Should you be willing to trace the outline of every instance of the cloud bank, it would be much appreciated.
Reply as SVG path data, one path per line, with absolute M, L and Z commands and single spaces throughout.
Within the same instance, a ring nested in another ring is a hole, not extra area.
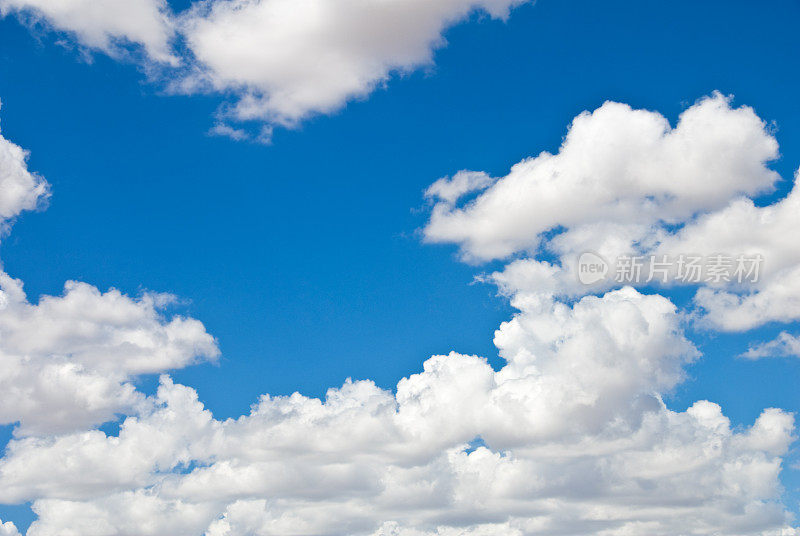
M 0 504 L 32 503 L 37 517 L 27 536 L 198 536 L 308 535 L 401 536 L 525 535 L 668 536 L 676 535 L 800 536 L 781 497 L 780 472 L 795 435 L 793 414 L 767 407 L 750 426 L 733 427 L 719 405 L 702 399 L 681 412 L 666 406 L 662 398 L 685 379 L 685 366 L 702 357 L 684 332 L 687 318 L 667 297 L 629 287 L 578 290 L 564 282 L 566 266 L 537 259 L 537 244 L 567 254 L 588 237 L 606 237 L 609 244 L 646 244 L 651 248 L 721 239 L 710 220 L 745 218 L 750 234 L 762 232 L 760 225 L 791 225 L 780 206 L 749 209 L 745 196 L 771 189 L 779 178 L 765 165 L 777 155 L 777 143 L 751 108 L 732 108 L 729 100 L 716 94 L 688 109 L 674 129 L 659 115 L 612 103 L 576 119 L 559 155 L 543 154 L 515 167 L 507 178 L 493 179 L 482 173 L 462 173 L 434 184 L 426 193 L 435 200 L 426 236 L 456 242 L 472 259 L 519 254 L 496 279 L 518 312 L 495 333 L 495 343 L 506 364 L 496 371 L 481 357 L 455 353 L 428 358 L 420 372 L 400 380 L 392 391 L 365 380 L 347 381 L 320 400 L 301 395 L 261 397 L 246 416 L 217 420 L 189 386 L 177 385 L 165 372 L 218 356 L 217 344 L 198 321 L 163 313 L 169 297 L 155 293 L 136 298 L 74 282 L 67 283 L 64 294 L 29 303 L 19 281 L 3 273 L 0 290 L 0 421 L 17 425 L 0 461 Z M 43 181 L 27 171 L 23 150 L 2 139 L 10 181 L 0 181 L 0 203 L 12 218 L 47 194 Z M 158 392 L 150 397 L 136 390 L 130 379 L 146 374 L 161 374 Z M 96 426 L 122 415 L 117 435 Z M 586 206 L 575 193 L 594 191 L 595 206 Z M 0 534 L 17 536 L 14 525 L 0 522 Z M 748 222 L 752 210 L 777 214 Z M 791 268 L 795 253 L 783 252 L 783 266 Z M 783 268 L 776 268 L 767 280 L 779 282 Z M 478 196 L 462 206 L 458 201 L 468 192 Z M 739 232 L 736 240 L 761 242 Z M 555 225 L 564 231 L 543 237 Z

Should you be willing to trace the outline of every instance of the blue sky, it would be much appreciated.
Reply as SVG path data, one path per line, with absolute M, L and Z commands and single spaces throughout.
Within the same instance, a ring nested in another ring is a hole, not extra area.
M 29 29 L 12 16 L 0 20 L 0 92 L 3 136 L 32 152 L 27 165 L 50 182 L 53 195 L 46 209 L 21 215 L 0 248 L 4 271 L 23 280 L 30 300 L 61 293 L 65 280 L 77 280 L 137 297 L 144 289 L 174 293 L 181 301 L 169 310 L 199 319 L 220 344 L 219 364 L 202 364 L 170 372 L 175 381 L 192 387 L 218 420 L 245 414 L 262 393 L 321 396 L 347 378 L 372 380 L 390 390 L 401 378 L 418 372 L 427 357 L 452 351 L 485 356 L 496 369 L 503 364 L 492 341 L 496 328 L 514 313 L 494 285 L 474 282 L 475 275 L 503 267 L 500 261 L 477 265 L 459 262 L 455 246 L 423 244 L 420 232 L 431 210 L 422 193 L 433 181 L 463 169 L 482 170 L 499 177 L 523 158 L 558 149 L 573 116 L 613 100 L 662 113 L 674 124 L 681 112 L 714 89 L 735 96 L 734 105 L 748 105 L 774 127 L 781 157 L 770 166 L 784 177 L 775 194 L 758 199 L 764 205 L 787 194 L 800 159 L 800 108 L 796 104 L 799 3 L 780 0 L 766 4 L 736 1 L 608 2 L 542 0 L 515 8 L 507 22 L 476 14 L 445 32 L 447 45 L 435 52 L 435 64 L 391 79 L 368 96 L 349 101 L 343 110 L 315 116 L 292 128 L 276 127 L 269 146 L 207 135 L 215 111 L 229 96 L 168 94 L 161 83 L 148 81 L 139 64 L 57 43 L 57 34 Z M 704 398 L 720 404 L 735 426 L 749 426 L 767 406 L 800 412 L 797 388 L 800 359 L 736 360 L 753 341 L 769 340 L 792 325 L 772 323 L 741 335 L 689 331 L 704 357 L 688 368 L 689 378 L 667 397 L 668 406 L 679 411 Z M 800 497 L 799 472 L 787 467 L 782 476 L 787 507 L 796 512 Z M 0 506 L 0 519 L 25 527 L 31 518 L 18 508 Z M 151 375 L 135 379 L 143 393 L 154 393 L 158 377 Z M 675 303 L 686 303 L 692 295 L 676 292 Z M 170 2 L 176 12 L 188 2 Z M 787 465 L 799 460 L 790 452 Z

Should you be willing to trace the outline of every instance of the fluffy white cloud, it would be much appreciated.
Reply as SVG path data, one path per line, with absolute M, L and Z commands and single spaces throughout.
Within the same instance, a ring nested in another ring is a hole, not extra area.
M 800 186 L 796 178 L 792 191 L 787 196 L 771 205 L 759 207 L 749 198 L 736 199 L 723 209 L 706 215 L 687 225 L 677 233 L 666 237 L 657 252 L 697 252 L 758 255 L 764 259 L 756 282 L 745 289 L 734 289 L 730 285 L 699 289 L 696 298 L 697 304 L 705 310 L 708 322 L 716 328 L 732 331 L 744 331 L 771 321 L 787 322 L 800 318 L 800 247 L 795 237 L 800 224 Z
M 104 293 L 85 283 L 67 282 L 63 296 L 43 296 L 35 306 L 27 301 L 20 282 L 0 272 L 0 412 L 0 424 L 20 423 L 17 434 L 62 432 L 86 427 L 112 420 L 117 413 L 129 413 L 145 402 L 129 381 L 134 376 L 181 368 L 201 360 L 214 358 L 219 354 L 215 342 L 199 321 L 178 317 L 166 320 L 161 312 L 169 297 L 148 293 L 139 299 L 128 298 L 114 289 Z
M 781 501 L 780 470 L 794 437 L 794 416 L 779 409 L 765 409 L 750 427 L 732 427 L 717 404 L 701 400 L 682 412 L 668 408 L 661 399 L 684 379 L 684 367 L 700 356 L 683 331 L 683 314 L 664 296 L 643 294 L 630 287 L 562 302 L 558 292 L 535 291 L 538 283 L 556 277 L 561 268 L 531 259 L 516 261 L 499 278 L 518 312 L 497 330 L 494 341 L 506 363 L 496 371 L 481 357 L 454 353 L 428 358 L 421 372 L 400 380 L 393 392 L 368 381 L 348 381 L 321 400 L 302 396 L 262 396 L 247 415 L 222 421 L 214 418 L 191 389 L 162 376 L 156 396 L 136 392 L 129 378 L 180 367 L 217 355 L 216 344 L 197 320 L 163 317 L 167 297 L 150 293 L 138 299 L 69 282 L 63 295 L 29 303 L 19 281 L 0 275 L 0 422 L 20 422 L 0 461 L 0 503 L 32 503 L 37 517 L 26 536 L 240 536 L 283 534 L 314 536 L 474 536 L 583 534 L 601 536 L 670 536 L 674 535 L 793 536 L 800 534 Z M 725 211 L 726 197 L 770 188 L 776 177 L 762 165 L 777 149 L 751 109 L 733 109 L 718 95 L 688 110 L 674 132 L 700 142 L 713 160 L 726 148 L 728 157 L 709 167 L 701 156 L 675 161 L 680 170 L 738 170 L 742 175 L 722 193 L 683 180 L 676 186 L 652 169 L 648 185 L 625 197 L 629 183 L 616 184 L 621 198 L 595 210 L 601 228 L 623 233 L 610 241 L 623 243 L 632 236 L 670 237 L 647 229 L 663 221 L 675 222 L 709 209 Z M 454 206 L 463 195 L 485 187 L 475 204 L 500 184 L 481 174 L 461 173 L 427 191 L 440 199 L 436 211 L 472 211 Z M 575 212 L 575 228 L 561 239 L 577 243 L 597 234 Z M 117 413 L 126 415 L 116 435 L 90 428 Z M 632 115 L 649 125 L 655 115 L 609 106 L 617 120 Z M 733 137 L 762 145 L 748 158 Z M 718 134 L 706 135 L 694 122 L 712 129 L 722 123 Z M 628 169 L 625 160 L 613 166 L 598 154 L 608 169 Z M 15 527 L 3 525 L 1 530 L 17 535 Z M 605 141 L 602 129 L 593 135 Z
M 268 144 L 272 125 L 293 126 L 310 115 L 335 112 L 351 100 L 364 97 L 396 74 L 403 74 L 433 63 L 433 52 L 445 44 L 442 35 L 447 28 L 478 12 L 500 20 L 506 18 L 512 8 L 529 0 L 386 0 L 365 2 L 361 0 L 197 0 L 184 12 L 174 15 L 165 0 L 0 0 L 0 15 L 15 13 L 36 21 L 44 21 L 52 28 L 74 34 L 82 45 L 120 57 L 130 44 L 140 45 L 159 66 L 148 71 L 178 93 L 213 92 L 235 95 L 235 101 L 221 110 L 221 116 L 234 121 L 254 120 L 263 124 L 255 136 L 240 128 L 219 122 L 211 132 Z
M 43 179 L 27 169 L 27 152 L 17 145 L 0 135 L 0 224 L 5 226 L 7 222 L 25 210 L 32 210 L 48 197 L 48 185 Z
M 576 277 L 579 257 L 584 251 L 597 252 L 607 261 L 626 255 L 641 255 L 644 259 L 642 273 L 647 274 L 651 256 L 675 260 L 684 255 L 700 255 L 706 258 L 721 255 L 735 265 L 739 256 L 763 259 L 757 266 L 755 280 L 740 284 L 734 277 L 729 281 L 707 282 L 702 279 L 694 299 L 703 325 L 714 329 L 728 331 L 745 331 L 770 322 L 792 322 L 800 318 L 800 247 L 794 237 L 800 225 L 800 187 L 796 178 L 794 186 L 787 196 L 769 205 L 758 206 L 748 197 L 736 197 L 721 209 L 701 214 L 685 223 L 675 232 L 661 225 L 594 224 L 570 228 L 547 241 L 543 247 L 557 258 L 555 263 L 529 258 L 515 260 L 490 278 L 508 294 L 538 294 L 575 295 L 590 291 L 600 291 L 614 286 L 613 273 L 593 286 L 582 285 Z M 670 264 L 670 278 L 675 277 L 677 264 Z M 670 279 L 670 285 L 676 284 L 676 279 Z
M 776 339 L 752 346 L 741 356 L 748 359 L 757 359 L 769 357 L 800 357 L 800 336 L 792 335 L 786 332 L 782 332 Z
M 669 285 L 675 283 L 676 261 L 681 255 L 723 256 L 735 262 L 737 257 L 762 258 L 755 281 L 694 281 L 700 285 L 694 300 L 704 326 L 725 331 L 743 331 L 771 322 L 790 322 L 800 318 L 800 250 L 795 235 L 800 223 L 800 188 L 797 177 L 791 193 L 770 205 L 760 206 L 752 198 L 771 189 L 780 178 L 767 164 L 778 155 L 778 145 L 767 125 L 749 107 L 731 108 L 729 99 L 717 93 L 687 109 L 674 129 L 660 115 L 613 103 L 576 117 L 558 154 L 545 153 L 517 164 L 507 176 L 493 181 L 481 173 L 463 173 L 435 182 L 426 193 L 437 200 L 424 231 L 427 241 L 457 243 L 466 259 L 476 261 L 522 255 L 488 278 L 499 285 L 505 294 L 516 296 L 558 295 L 574 297 L 589 292 L 601 292 L 620 284 L 614 281 L 614 261 L 625 255 L 643 256 L 642 275 L 647 276 L 650 256 L 672 259 Z M 609 265 L 609 273 L 590 286 L 579 282 L 577 261 L 585 251 L 597 255 Z M 458 205 L 460 195 L 482 189 L 476 199 Z M 648 283 L 646 276 L 634 284 Z
M 700 401 L 684 412 L 669 411 L 658 397 L 682 379 L 682 365 L 697 355 L 680 331 L 678 315 L 670 301 L 627 288 L 599 297 L 587 297 L 570 307 L 554 302 L 530 304 L 498 331 L 497 342 L 509 364 L 495 372 L 482 358 L 455 354 L 430 358 L 421 373 L 399 381 L 395 395 L 363 380 L 329 391 L 324 401 L 301 396 L 263 397 L 248 416 L 226 421 L 215 421 L 189 388 L 175 385 L 165 376 L 150 410 L 123 422 L 118 438 L 95 432 L 13 440 L 0 467 L 0 501 L 32 501 L 39 518 L 29 530 L 31 536 L 75 534 L 243 536 L 253 534 L 337 535 L 570 533 L 615 535 L 726 534 L 791 534 L 786 513 L 778 502 L 780 462 L 792 439 L 793 417 L 779 410 L 766 410 L 750 428 L 735 432 L 716 404 Z
M 14 524 L 10 522 L 3 523 L 0 519 L 0 536 L 20 536 L 20 535 Z
M 171 299 L 168 295 L 148 294 L 134 300 L 113 289 L 103 294 L 91 285 L 68 281 L 62 296 L 43 296 L 36 305 L 29 302 L 19 281 L 0 270 L 0 425 L 19 423 L 16 433 L 21 435 L 61 432 L 84 428 L 113 419 L 116 413 L 130 412 L 144 403 L 144 398 L 129 381 L 134 376 L 184 367 L 199 360 L 216 358 L 218 352 L 215 341 L 198 321 L 181 317 L 165 318 L 162 312 Z M 0 222 L 6 223 L 23 211 L 33 209 L 48 193 L 47 182 L 27 169 L 25 151 L 0 136 Z
M 161 62 L 176 63 L 177 61 L 170 48 L 170 40 L 174 33 L 173 23 L 168 5 L 167 0 L 0 0 L 0 14 L 17 13 L 37 21 L 44 21 L 54 29 L 75 34 L 81 44 L 114 55 L 119 54 L 121 44 L 131 43 L 143 46 L 151 58 Z
M 78 527 L 74 534 L 232 535 L 263 534 L 373 534 L 389 519 L 404 529 L 432 533 L 439 527 L 456 534 L 494 525 L 496 530 L 505 523 L 523 533 L 640 534 L 765 534 L 787 528 L 787 516 L 778 503 L 780 460 L 791 437 L 792 417 L 777 410 L 767 410 L 749 430 L 734 433 L 716 405 L 701 401 L 682 414 L 671 412 L 658 405 L 643 410 L 639 422 L 605 423 L 600 433 L 556 441 L 536 442 L 501 451 L 481 446 L 471 452 L 464 443 L 441 451 L 431 448 L 409 455 L 402 447 L 420 448 L 389 409 L 376 416 L 370 398 L 392 398 L 375 388 L 345 389 L 331 392 L 326 403 L 297 396 L 278 401 L 283 419 L 255 414 L 235 421 L 239 426 L 222 431 L 223 441 L 214 451 L 217 461 L 185 475 L 179 472 L 144 475 L 155 484 L 133 490 L 98 493 L 89 498 L 47 498 L 34 502 L 39 518 L 28 534 L 53 535 Z M 394 429 L 401 443 L 360 434 L 348 439 L 348 423 Z M 132 460 L 119 460 L 100 449 L 99 440 L 83 449 L 96 455 L 80 475 L 95 474 L 103 459 L 115 468 Z M 54 448 L 37 454 L 39 460 L 73 461 Z M 65 474 L 38 475 L 37 484 L 63 477 L 62 488 L 74 493 Z M 320 439 L 322 428 L 333 433 L 331 445 Z M 124 450 L 124 442 L 108 438 L 113 450 Z M 273 437 L 280 439 L 276 447 L 262 440 Z M 464 417 L 454 409 L 450 411 L 456 420 Z M 245 441 L 245 445 L 233 449 L 235 441 Z M 312 439 L 301 436 L 311 428 Z
M 561 227 L 584 232 L 594 230 L 592 237 L 602 237 L 611 226 L 624 227 L 637 235 L 659 222 L 680 223 L 701 212 L 722 208 L 736 194 L 753 194 L 769 190 L 780 177 L 764 165 L 778 156 L 778 145 L 762 120 L 749 107 L 731 108 L 729 98 L 716 94 L 699 102 L 685 111 L 674 129 L 659 113 L 633 109 L 623 104 L 608 102 L 592 113 L 585 112 L 574 119 L 562 146 L 556 155 L 545 152 L 516 164 L 508 175 L 496 181 L 473 201 L 463 206 L 453 206 L 451 197 L 435 205 L 429 222 L 424 231 L 427 241 L 458 243 L 466 257 L 481 260 L 504 258 L 518 251 L 533 251 L 540 244 L 540 234 Z M 438 182 L 434 195 L 444 186 Z
M 432 62 L 433 51 L 443 44 L 442 31 L 478 9 L 498 18 L 506 17 L 510 8 L 525 0 L 386 0 L 378 2 L 351 0 L 219 0 L 199 3 L 181 18 L 181 28 L 187 44 L 198 63 L 199 71 L 183 84 L 186 88 L 207 87 L 217 91 L 235 91 L 241 96 L 230 114 L 240 120 L 261 120 L 291 126 L 311 114 L 336 111 L 349 100 L 367 95 L 394 72 L 406 72 Z
M 121 426 L 118 437 L 109 437 L 97 430 L 77 432 L 65 435 L 21 438 L 11 442 L 7 448 L 6 455 L 0 462 L 0 502 L 17 502 L 33 498 L 80 499 L 103 495 L 113 490 L 122 490 L 151 485 L 159 472 L 168 472 L 182 463 L 187 464 L 204 453 L 202 441 L 205 435 L 211 437 L 218 424 L 212 422 L 211 416 L 197 401 L 196 393 L 188 388 L 174 385 L 164 376 L 156 397 L 149 400 L 136 417 L 128 417 Z

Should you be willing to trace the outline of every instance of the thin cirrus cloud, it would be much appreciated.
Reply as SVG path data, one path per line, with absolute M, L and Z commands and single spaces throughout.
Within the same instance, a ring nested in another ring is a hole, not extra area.
M 750 426 L 734 427 L 716 403 L 700 400 L 681 412 L 668 408 L 661 399 L 686 380 L 685 367 L 701 357 L 684 332 L 684 315 L 666 296 L 642 293 L 630 286 L 566 300 L 539 287 L 505 284 L 516 314 L 496 330 L 495 343 L 506 364 L 496 371 L 481 357 L 454 353 L 429 357 L 420 372 L 400 380 L 394 390 L 381 389 L 371 381 L 348 381 L 323 398 L 263 395 L 245 416 L 216 420 L 191 387 L 177 384 L 164 372 L 217 356 L 216 343 L 197 320 L 163 316 L 166 297 L 152 294 L 135 300 L 113 291 L 104 294 L 85 284 L 69 283 L 63 295 L 28 304 L 19 282 L 4 274 L 0 291 L 0 392 L 17 389 L 24 405 L 0 399 L 4 422 L 19 422 L 0 462 L 0 504 L 31 504 L 37 516 L 27 536 L 247 536 L 255 534 L 386 536 L 504 536 L 578 534 L 601 536 L 670 536 L 674 534 L 760 536 L 800 536 L 781 500 L 780 471 L 794 437 L 794 416 L 777 408 L 766 408 Z M 642 173 L 627 178 L 633 191 L 649 192 L 662 164 L 690 163 L 700 169 L 747 169 L 726 192 L 711 195 L 689 181 L 669 185 L 669 193 L 691 202 L 692 211 L 677 210 L 668 200 L 643 212 L 650 223 L 724 210 L 728 199 L 769 188 L 776 178 L 764 165 L 777 148 L 752 109 L 731 107 L 728 100 L 715 95 L 686 112 L 683 120 L 703 118 L 682 132 L 677 148 L 658 150 L 667 129 L 657 115 L 614 106 L 618 121 L 587 126 L 598 140 L 596 161 L 639 162 Z M 19 180 L 0 182 L 0 206 L 12 206 L 11 217 L 30 208 L 43 193 L 42 180 L 28 172 L 22 149 L 2 139 L 11 157 L 1 161 Z M 640 126 L 657 126 L 652 162 L 637 160 L 641 146 L 598 143 L 611 138 L 628 115 Z M 462 174 L 452 183 L 438 182 L 427 191 L 453 212 L 461 195 L 501 184 L 481 174 Z M 143 374 L 161 374 L 158 390 L 153 396 L 137 391 L 130 379 Z M 750 156 L 725 148 L 742 137 L 758 142 Z M 96 425 L 120 413 L 123 417 L 116 436 L 98 429 Z M 601 209 L 580 222 L 583 227 L 611 216 Z M 18 536 L 15 525 L 0 522 L 0 535 Z M 601 181 L 605 168 L 589 165 L 584 171 Z M 538 188 L 536 180 L 518 193 Z M 46 335 L 31 338 L 30 329 Z
M 433 52 L 445 44 L 442 32 L 477 11 L 504 20 L 512 8 L 528 0 L 386 0 L 374 3 L 357 0 L 199 0 L 182 13 L 173 14 L 165 0 L 116 0 L 100 2 L 92 0 L 0 0 L 0 14 L 16 13 L 28 19 L 43 21 L 55 30 L 70 33 L 81 45 L 119 57 L 131 45 L 139 45 L 146 53 L 151 73 L 173 91 L 186 94 L 212 92 L 235 95 L 234 100 L 221 108 L 211 134 L 268 143 L 272 126 L 292 127 L 310 116 L 335 112 L 351 100 L 365 97 L 396 73 L 406 73 L 433 62 Z M 257 123 L 254 135 L 229 123 L 250 121 Z

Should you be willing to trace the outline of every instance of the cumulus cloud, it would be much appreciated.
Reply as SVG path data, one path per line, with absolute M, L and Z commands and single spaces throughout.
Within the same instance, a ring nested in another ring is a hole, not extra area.
M 134 300 L 114 290 L 104 293 L 84 283 L 66 283 L 64 294 L 29 303 L 20 282 L 3 273 L 0 282 L 0 420 L 19 423 L 0 461 L 0 503 L 32 503 L 37 517 L 26 536 L 241 536 L 279 534 L 326 536 L 466 536 L 586 534 L 600 536 L 670 536 L 675 535 L 798 536 L 790 515 L 780 500 L 782 463 L 795 437 L 794 415 L 769 407 L 749 426 L 732 426 L 716 403 L 700 400 L 684 410 L 669 409 L 662 399 L 685 379 L 685 367 L 701 356 L 684 332 L 684 316 L 668 298 L 626 287 L 564 301 L 557 292 L 537 292 L 532 287 L 561 269 L 529 258 L 540 271 L 507 269 L 505 288 L 517 313 L 497 329 L 494 341 L 505 364 L 496 370 L 483 357 L 454 353 L 430 357 L 419 372 L 400 380 L 392 391 L 367 380 L 349 380 L 320 398 L 263 395 L 245 416 L 219 421 L 204 406 L 193 389 L 162 375 L 157 393 L 149 397 L 135 389 L 129 378 L 185 366 L 217 355 L 216 343 L 199 322 L 162 313 L 170 297 L 151 293 Z M 717 164 L 707 167 L 699 154 L 676 164 L 680 169 L 735 169 L 744 174 L 722 193 L 650 172 L 655 187 L 636 187 L 641 193 L 624 196 L 630 184 L 623 181 L 617 201 L 608 195 L 593 217 L 613 220 L 608 229 L 624 229 L 693 217 L 700 210 L 724 210 L 729 197 L 768 189 L 776 179 L 763 165 L 777 150 L 759 119 L 747 108 L 732 109 L 726 99 L 715 95 L 685 114 L 712 129 L 721 121 L 714 144 L 698 128 L 693 134 Z M 470 212 L 456 203 L 465 195 L 481 190 L 475 204 L 505 180 L 461 172 L 427 191 L 439 210 Z M 750 158 L 727 136 L 734 127 L 743 139 L 762 143 Z M 124 414 L 117 434 L 94 427 L 116 413 Z M 631 114 L 648 125 L 655 115 L 612 106 L 620 121 Z M 617 150 L 600 131 L 594 133 L 604 151 Z M 0 529 L 16 536 L 18 530 L 8 523 Z M 720 151 L 736 162 L 718 161 Z M 623 158 L 612 168 L 629 168 Z
M 134 376 L 181 368 L 204 359 L 214 359 L 218 354 L 216 342 L 198 321 L 181 317 L 164 318 L 161 311 L 166 303 L 164 295 L 146 294 L 138 299 L 130 298 L 113 289 L 105 293 L 85 283 L 67 282 L 63 296 L 43 296 L 36 305 L 29 303 L 19 281 L 0 272 L 0 364 L 0 424 L 20 423 L 16 431 L 20 435 L 62 432 L 84 428 L 111 420 L 119 413 L 130 413 L 145 401 L 129 381 Z
M 0 0 L 0 14 L 5 15 L 15 13 L 35 21 L 41 21 L 56 30 L 73 34 L 82 45 L 117 56 L 125 44 L 136 44 L 142 46 L 151 59 L 161 62 L 176 63 L 177 59 L 171 50 L 170 41 L 174 33 L 174 23 L 166 0 L 6 0 Z
M 9 522 L 4 523 L 0 519 L 0 536 L 20 536 L 20 534 L 13 523 Z
M 383 0 L 375 3 L 358 0 L 198 0 L 182 13 L 174 15 L 165 0 L 0 0 L 0 14 L 16 13 L 74 35 L 82 45 L 119 57 L 129 44 L 142 46 L 150 59 L 162 64 L 149 72 L 178 93 L 215 92 L 236 97 L 220 111 L 230 121 L 254 121 L 268 125 L 294 126 L 311 115 L 335 112 L 353 99 L 365 97 L 395 74 L 403 74 L 433 63 L 433 52 L 444 45 L 443 31 L 477 12 L 504 20 L 512 8 L 528 0 Z M 253 138 L 262 143 L 270 137 L 261 132 L 250 136 L 237 127 L 219 124 L 211 131 L 238 139 Z
M 5 225 L 12 219 L 24 211 L 34 209 L 48 197 L 48 186 L 45 180 L 27 169 L 27 152 L 17 145 L 9 141 L 0 134 L 0 224 Z
M 453 206 L 448 200 L 435 206 L 424 232 L 428 242 L 458 243 L 467 259 L 487 260 L 507 257 L 518 251 L 534 251 L 540 243 L 540 234 L 559 227 L 581 230 L 622 226 L 639 233 L 660 222 L 679 223 L 700 212 L 721 208 L 735 195 L 759 193 L 770 189 L 780 177 L 764 165 L 778 156 L 778 145 L 765 124 L 750 107 L 731 108 L 729 99 L 717 93 L 684 111 L 674 129 L 659 113 L 633 109 L 624 104 L 608 102 L 593 112 L 585 112 L 574 119 L 558 153 L 554 155 L 546 152 L 516 164 L 508 175 L 499 179 L 466 206 Z
M 682 256 L 722 257 L 735 264 L 738 258 L 762 259 L 751 281 L 703 278 L 685 283 L 699 285 L 694 301 L 703 326 L 721 331 L 744 331 L 771 322 L 792 322 L 800 318 L 800 249 L 794 237 L 800 224 L 800 187 L 796 176 L 793 189 L 784 197 L 766 206 L 755 203 L 759 194 L 771 191 L 780 178 L 768 165 L 778 156 L 778 146 L 770 127 L 749 107 L 732 108 L 731 99 L 716 93 L 685 110 L 674 129 L 661 115 L 611 102 L 575 118 L 557 155 L 544 153 L 516 164 L 507 176 L 494 180 L 482 173 L 463 173 L 435 182 L 425 193 L 436 201 L 423 234 L 427 241 L 458 244 L 464 259 L 475 262 L 515 257 L 501 270 L 488 277 L 510 296 L 537 295 L 579 296 L 588 292 L 601 292 L 620 285 L 612 273 L 614 261 L 631 254 L 641 257 L 645 276 L 658 259 L 672 259 L 665 287 L 677 284 L 675 260 Z M 587 252 L 610 267 L 606 276 L 589 285 L 577 278 L 579 257 Z M 458 204 L 461 195 L 478 190 L 478 196 Z M 643 285 L 652 281 L 643 277 L 631 284 Z
M 176 386 L 165 376 L 158 392 L 135 417 L 129 417 L 121 425 L 118 437 L 108 437 L 102 432 L 95 430 L 83 431 L 66 434 L 19 438 L 8 445 L 5 457 L 0 460 L 0 479 L 3 483 L 0 492 L 0 503 L 19 502 L 34 498 L 81 499 L 103 495 L 113 490 L 123 490 L 152 484 L 157 475 L 170 470 L 197 457 L 192 455 L 194 451 L 202 453 L 200 441 L 205 434 L 211 436 L 215 428 L 209 412 L 203 410 L 193 390 L 182 386 Z
M 15 433 L 22 435 L 64 432 L 99 424 L 114 418 L 116 413 L 131 412 L 145 401 L 128 380 L 138 375 L 155 373 L 184 367 L 199 360 L 215 358 L 219 353 L 215 341 L 198 321 L 181 317 L 167 318 L 161 313 L 171 298 L 167 295 L 150 293 L 134 300 L 113 289 L 104 293 L 85 283 L 67 282 L 62 296 L 43 296 L 36 305 L 29 302 L 23 290 L 22 282 L 0 270 L 0 425 L 19 423 Z M 5 224 L 23 211 L 35 208 L 48 194 L 48 186 L 44 179 L 26 169 L 26 151 L 0 136 L 0 220 Z
M 800 248 L 794 237 L 800 223 L 800 187 L 796 178 L 793 188 L 787 196 L 770 205 L 759 207 L 749 198 L 735 199 L 724 209 L 704 215 L 664 241 L 658 251 L 686 251 L 723 252 L 757 255 L 764 259 L 759 275 L 759 280 L 743 291 L 723 287 L 703 288 L 698 291 L 695 302 L 707 312 L 709 322 L 716 328 L 732 331 L 743 331 L 773 321 L 787 322 L 800 318 Z
M 747 359 L 759 359 L 769 357 L 800 357 L 800 337 L 782 331 L 776 339 L 758 344 L 749 348 L 747 352 L 741 356 Z
M 432 62 L 432 52 L 443 44 L 442 31 L 477 10 L 498 18 L 507 17 L 510 8 L 525 0 L 391 0 L 379 2 L 364 2 L 357 0 L 219 0 L 211 2 L 201 2 L 181 17 L 181 28 L 187 44 L 197 62 L 198 72 L 182 84 L 188 88 L 206 87 L 218 91 L 235 91 L 240 97 L 229 113 L 239 120 L 260 120 L 292 126 L 310 114 L 331 112 L 339 109 L 349 100 L 367 95 L 394 72 L 407 72 Z
M 571 306 L 554 302 L 531 304 L 498 330 L 497 343 L 508 364 L 497 372 L 479 357 L 454 354 L 429 358 L 421 372 L 400 381 L 394 394 L 366 381 L 347 382 L 320 401 L 297 394 L 280 397 L 264 395 L 248 416 L 216 421 L 188 387 L 177 385 L 165 376 L 150 409 L 124 421 L 117 437 L 97 431 L 11 441 L 0 467 L 0 501 L 32 501 L 39 517 L 27 534 L 35 536 L 76 534 L 245 536 L 251 534 L 565 534 L 767 534 L 792 528 L 778 499 L 781 461 L 793 438 L 793 416 L 776 409 L 766 410 L 749 429 L 734 430 L 717 405 L 703 400 L 681 413 L 667 409 L 659 397 L 681 381 L 683 365 L 698 355 L 682 334 L 676 309 L 667 299 L 626 288 L 600 297 L 588 297 Z

